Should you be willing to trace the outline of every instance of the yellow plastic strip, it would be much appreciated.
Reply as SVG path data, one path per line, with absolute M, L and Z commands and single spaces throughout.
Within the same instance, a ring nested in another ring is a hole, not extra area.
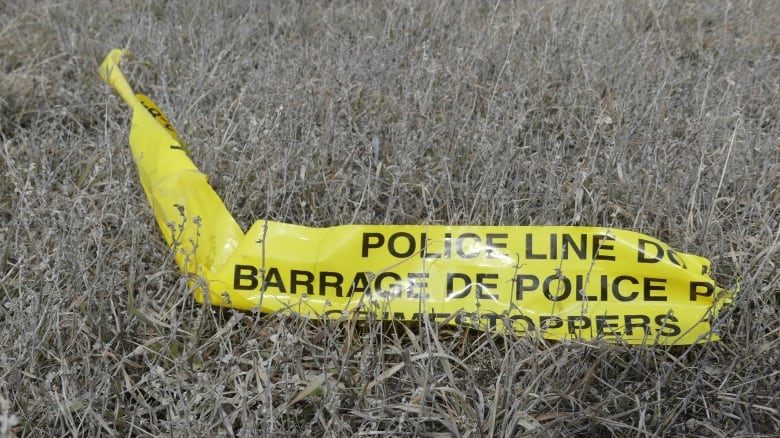
M 126 50 L 114 49 L 104 60 L 99 70 L 100 76 L 116 90 L 134 112 L 130 132 L 130 145 L 145 193 L 153 209 L 154 215 L 167 243 L 175 250 L 175 259 L 182 270 L 205 279 L 214 278 L 244 238 L 244 234 L 219 197 L 208 184 L 207 177 L 199 171 L 187 155 L 187 149 L 163 112 L 146 96 L 134 93 L 119 67 L 119 63 Z
M 632 344 L 689 344 L 719 339 L 710 326 L 722 305 L 730 301 L 732 293 L 717 286 L 710 275 L 710 261 L 699 256 L 678 252 L 656 239 L 631 231 L 597 227 L 533 226 L 350 225 L 326 228 L 312 228 L 269 221 L 258 221 L 244 234 L 220 199 L 187 155 L 186 148 L 165 114 L 148 97 L 134 93 L 118 66 L 124 51 L 116 49 L 107 56 L 100 69 L 100 76 L 112 86 L 133 110 L 130 144 L 143 186 L 166 242 L 174 249 L 178 266 L 191 277 L 196 301 L 267 313 L 282 311 L 313 317 L 351 317 L 408 320 L 426 319 L 477 328 L 539 333 L 548 339 L 604 339 Z

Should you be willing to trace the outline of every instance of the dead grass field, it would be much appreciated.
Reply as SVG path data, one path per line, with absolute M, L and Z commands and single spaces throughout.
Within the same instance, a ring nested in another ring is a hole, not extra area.
M 780 7 L 774 0 L 718 1 L 370 2 L 207 1 L 199 2 L 19 1 L 0 4 L 0 436 L 37 436 L 777 436 L 780 420 Z M 141 189 L 127 143 L 130 111 L 95 74 L 100 61 L 114 47 L 128 47 L 138 55 L 124 67 L 137 90 L 150 94 L 171 117 L 199 165 L 244 228 L 260 218 L 317 226 L 353 223 L 560 224 L 615 226 L 648 233 L 683 251 L 709 257 L 720 285 L 742 291 L 717 325 L 724 341 L 687 348 L 629 347 L 598 342 L 559 342 L 425 325 L 368 322 L 340 324 L 212 309 L 195 304 L 159 233 Z

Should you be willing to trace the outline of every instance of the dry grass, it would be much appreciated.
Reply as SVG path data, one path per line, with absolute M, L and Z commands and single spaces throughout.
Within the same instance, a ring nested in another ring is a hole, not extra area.
M 0 434 L 23 436 L 295 436 L 673 436 L 771 436 L 780 428 L 780 46 L 780 8 L 774 0 L 638 2 L 568 1 L 524 2 L 279 2 L 207 1 L 198 3 L 21 0 L 0 3 L 0 322 Z M 712 258 L 719 284 L 742 289 L 738 301 L 718 324 L 724 342 L 684 348 L 631 348 L 594 342 L 548 343 L 540 339 L 470 332 L 426 324 L 363 322 L 330 323 L 196 306 L 156 229 L 127 147 L 129 112 L 94 72 L 110 48 L 127 46 L 140 56 L 127 64 L 128 76 L 164 108 L 189 143 L 194 157 L 244 228 L 259 217 L 317 226 L 350 223 L 608 224 L 652 234 L 680 249 Z

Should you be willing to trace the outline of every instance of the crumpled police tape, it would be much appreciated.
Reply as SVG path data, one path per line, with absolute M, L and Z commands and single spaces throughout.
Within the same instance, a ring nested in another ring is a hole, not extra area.
M 189 158 L 186 147 L 163 112 L 148 96 L 134 93 L 118 66 L 124 50 L 115 49 L 106 56 L 99 72 L 133 110 L 129 141 L 145 192 L 166 242 L 174 249 L 176 263 L 192 280 L 196 301 L 267 313 L 282 311 L 313 317 L 350 317 L 407 320 L 423 319 L 483 329 L 511 329 L 521 332 L 536 332 L 549 339 L 600 338 L 632 344 L 688 344 L 719 339 L 710 327 L 722 306 L 731 300 L 733 293 L 718 287 L 710 275 L 710 262 L 702 257 L 678 252 L 656 239 L 636 232 L 608 228 L 561 226 L 352 225 L 316 229 L 260 219 L 244 234 L 208 181 Z

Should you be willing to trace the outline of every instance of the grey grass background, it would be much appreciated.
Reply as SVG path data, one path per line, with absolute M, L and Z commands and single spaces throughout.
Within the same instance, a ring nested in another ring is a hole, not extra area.
M 774 1 L 496 1 L 247 2 L 234 0 L 196 2 L 21 1 L 0 3 L 0 322 L 0 434 L 6 436 L 526 436 L 776 436 L 780 427 L 780 268 L 780 5 Z M 94 71 L 113 47 L 128 47 L 138 55 L 124 65 L 136 89 L 150 95 L 169 114 L 199 165 L 244 228 L 261 218 L 318 226 L 354 223 L 574 224 L 622 227 L 656 236 L 678 249 L 711 258 L 719 284 L 742 291 L 736 303 L 716 324 L 724 342 L 681 348 L 631 348 L 595 342 L 550 343 L 532 337 L 486 334 L 433 325 L 345 321 L 334 323 L 240 313 L 197 306 L 159 236 L 126 145 L 131 114 Z

